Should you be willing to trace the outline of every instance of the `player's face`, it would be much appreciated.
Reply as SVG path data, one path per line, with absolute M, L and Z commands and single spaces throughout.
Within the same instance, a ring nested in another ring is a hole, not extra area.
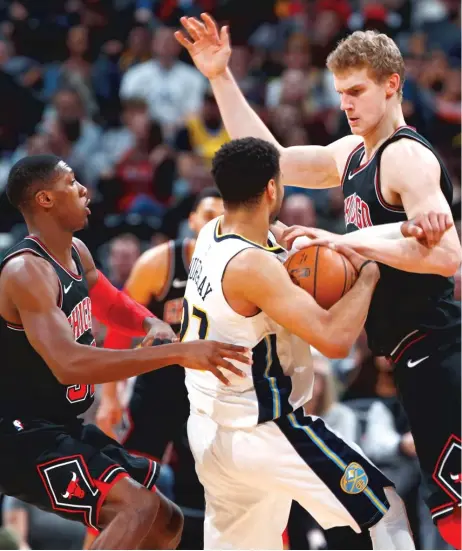
M 334 81 L 335 87 L 340 96 L 340 108 L 345 112 L 352 133 L 356 135 L 365 136 L 379 124 L 386 114 L 388 104 L 387 100 L 393 92 L 390 86 L 390 81 L 388 78 L 384 83 L 379 83 L 372 79 L 366 68 L 361 69 L 354 69 L 338 74 L 334 74 Z
M 199 204 L 195 212 L 191 213 L 189 220 L 189 224 L 191 229 L 195 234 L 197 236 L 201 229 L 211 220 L 223 214 L 224 211 L 223 200 L 217 197 L 205 197 Z
M 77 181 L 73 172 L 68 166 L 63 163 L 63 167 L 58 168 L 59 174 L 52 188 L 51 193 L 53 204 L 53 209 L 55 217 L 59 220 L 60 224 L 68 231 L 74 232 L 85 228 L 88 223 L 88 215 L 91 213 L 88 207 L 89 199 L 87 189 Z

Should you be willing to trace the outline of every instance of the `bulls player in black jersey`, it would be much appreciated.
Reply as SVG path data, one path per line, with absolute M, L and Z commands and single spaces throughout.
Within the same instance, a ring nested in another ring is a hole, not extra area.
M 160 467 L 152 460 L 132 456 L 119 444 L 92 425 L 83 426 L 78 418 L 93 402 L 94 384 L 141 374 L 173 364 L 212 371 L 221 381 L 225 376 L 216 366 L 238 372 L 225 358 L 236 358 L 248 363 L 242 347 L 204 342 L 165 345 L 125 351 L 95 349 L 91 328 L 92 313 L 103 322 L 127 334 L 152 337 L 166 325 L 154 319 L 151 313 L 124 294 L 116 290 L 96 268 L 90 253 L 83 243 L 73 237 L 73 233 L 86 226 L 89 213 L 87 191 L 75 178 L 69 166 L 54 155 L 25 157 L 11 169 L 6 190 L 10 201 L 23 213 L 30 234 L 8 252 L 0 265 L 0 344 L 3 356 L 0 375 L 0 491 L 71 519 L 80 521 L 101 531 L 92 548 L 97 549 L 174 548 L 178 544 L 182 526 L 181 511 L 158 492 L 152 492 Z
M 452 185 L 444 164 L 429 142 L 405 123 L 401 104 L 404 75 L 404 62 L 398 47 L 388 36 L 372 31 L 352 33 L 327 58 L 327 66 L 332 73 L 342 108 L 353 133 L 325 147 L 309 146 L 282 147 L 247 103 L 227 66 L 231 51 L 227 26 L 220 29 L 206 13 L 200 19 L 184 17 L 181 21 L 190 37 L 177 30 L 175 37 L 189 52 L 196 66 L 210 81 L 228 133 L 234 139 L 249 136 L 257 137 L 273 143 L 280 151 L 282 177 L 286 185 L 315 188 L 328 188 L 342 185 L 345 196 L 345 214 L 348 236 L 342 237 L 306 228 L 291 228 L 284 234 L 290 246 L 299 235 L 343 242 L 367 257 L 381 263 L 381 278 L 373 298 L 366 325 L 370 348 L 375 355 L 390 356 L 394 360 L 397 386 L 411 426 L 427 492 L 427 501 L 442 538 L 460 548 L 461 458 L 460 387 L 461 349 L 460 304 L 453 299 L 453 277 L 460 264 L 460 243 L 451 217 Z

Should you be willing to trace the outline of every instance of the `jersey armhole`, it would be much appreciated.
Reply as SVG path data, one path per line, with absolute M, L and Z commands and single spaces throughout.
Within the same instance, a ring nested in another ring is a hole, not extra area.
M 237 312 L 232 308 L 227 299 L 223 287 L 223 281 L 227 267 L 232 260 L 242 252 L 246 250 L 254 248 L 255 247 L 249 246 L 241 249 L 228 259 L 224 267 L 220 280 L 221 290 L 224 302 L 233 314 L 239 317 L 244 320 L 253 318 L 262 313 L 262 310 L 258 308 L 258 311 L 254 314 L 250 316 L 245 316 Z

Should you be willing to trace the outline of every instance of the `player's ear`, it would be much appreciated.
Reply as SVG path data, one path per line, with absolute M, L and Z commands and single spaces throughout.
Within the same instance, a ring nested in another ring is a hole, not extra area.
M 39 206 L 49 209 L 53 206 L 54 202 L 53 196 L 51 192 L 47 190 L 39 190 L 35 195 L 35 199 Z
M 387 98 L 389 98 L 393 95 L 398 92 L 400 85 L 401 81 L 400 77 L 397 73 L 393 73 L 387 80 L 386 85 L 386 92 Z
M 273 200 L 277 197 L 277 185 L 275 180 L 274 179 L 270 179 L 267 185 L 267 192 L 268 194 L 270 199 Z

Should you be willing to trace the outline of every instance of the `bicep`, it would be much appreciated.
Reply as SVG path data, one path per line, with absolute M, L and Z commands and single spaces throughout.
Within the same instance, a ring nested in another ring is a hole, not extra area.
M 43 259 L 19 258 L 11 261 L 5 268 L 5 288 L 9 299 L 18 313 L 25 333 L 30 344 L 53 371 L 60 366 L 62 361 L 72 353 L 71 347 L 75 345 L 74 336 L 68 320 L 58 304 L 62 296 L 59 281 L 52 267 Z
M 243 266 L 239 283 L 242 287 L 242 291 L 246 299 L 259 308 L 274 321 L 316 348 L 323 349 L 325 344 L 325 337 L 324 327 L 329 315 L 327 311 L 323 310 L 308 293 L 293 283 L 283 265 L 276 258 L 266 258 L 262 256 L 258 262 L 252 262 L 247 266 Z
M 381 178 L 390 190 L 399 196 L 408 219 L 413 218 L 420 214 L 426 214 L 432 211 L 447 214 L 452 218 L 451 208 L 440 186 L 441 168 L 438 161 L 431 151 L 416 143 L 405 143 L 409 140 L 402 140 L 386 148 L 382 158 Z M 442 236 L 441 243 L 459 248 L 460 244 L 454 225 Z M 394 155 L 399 154 L 402 162 L 398 163 L 394 162 Z
M 293 186 L 305 188 L 326 188 L 335 187 L 340 185 L 340 177 L 334 157 L 326 147 L 318 146 L 292 146 L 282 150 L 280 163 L 283 182 L 285 186 Z

